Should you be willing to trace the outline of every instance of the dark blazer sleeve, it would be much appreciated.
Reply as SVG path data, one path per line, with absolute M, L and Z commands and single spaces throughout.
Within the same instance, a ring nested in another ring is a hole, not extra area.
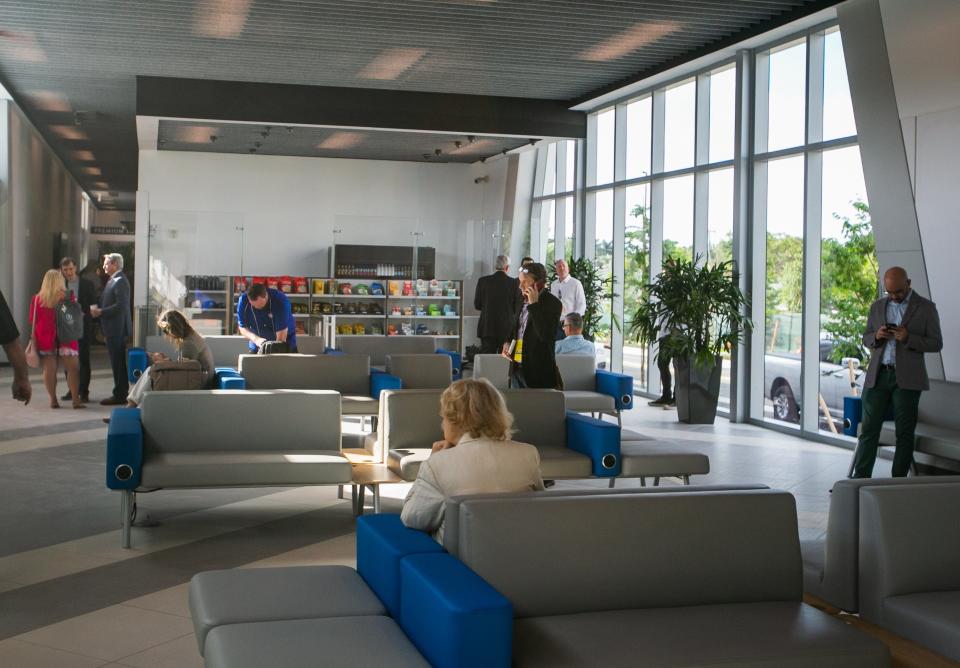
M 938 312 L 935 305 L 932 301 L 928 301 L 923 305 L 926 311 L 924 320 L 925 325 L 923 334 L 911 332 L 906 342 L 906 347 L 910 350 L 927 353 L 935 353 L 941 351 L 943 346 L 943 342 Z
M 116 281 L 113 286 L 113 293 L 115 298 L 112 304 L 102 307 L 102 311 L 101 315 L 109 318 L 122 313 L 123 308 L 129 309 L 130 305 L 130 288 L 128 280 L 124 277 Z
M 557 326 L 560 320 L 560 315 L 562 308 L 562 303 L 545 289 L 537 302 L 528 306 L 528 318 L 526 335 L 533 334 L 540 342 L 546 342 L 552 345 L 555 339 Z
M 78 301 L 84 314 L 88 316 L 90 315 L 90 306 L 96 303 L 95 290 L 92 282 L 87 279 L 81 277 L 79 280 Z
M 486 277 L 480 277 L 478 280 L 475 291 L 474 303 L 474 307 L 477 311 L 481 311 L 483 304 L 482 295 L 486 281 Z
M 886 301 L 881 299 L 875 302 L 871 307 L 867 320 L 866 328 L 862 338 L 863 345 L 867 348 L 879 348 L 885 345 L 886 339 L 876 339 L 876 333 L 879 328 L 885 324 L 885 307 Z

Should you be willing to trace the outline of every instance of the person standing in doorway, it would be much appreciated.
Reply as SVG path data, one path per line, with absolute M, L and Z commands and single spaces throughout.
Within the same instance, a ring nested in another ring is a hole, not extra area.
M 64 278 L 57 269 L 50 269 L 44 275 L 40 290 L 34 297 L 31 304 L 29 317 L 32 329 L 32 338 L 42 365 L 44 385 L 49 395 L 50 407 L 55 409 L 60 407 L 56 392 L 58 364 L 62 361 L 73 400 L 73 409 L 86 408 L 79 399 L 78 384 L 78 345 L 76 340 L 61 340 L 58 328 L 57 312 L 64 301 L 75 301 L 74 297 L 68 297 Z
M 4 295 L 0 291 L 0 343 L 13 369 L 12 396 L 14 400 L 21 401 L 28 405 L 32 395 L 32 387 L 28 376 L 29 371 L 25 353 L 19 342 L 20 334 L 5 299 Z
M 103 265 L 104 272 L 109 278 L 100 297 L 98 305 L 91 306 L 90 313 L 95 318 L 99 318 L 110 360 L 114 381 L 112 396 L 100 401 L 101 405 L 126 405 L 129 388 L 126 357 L 127 339 L 132 333 L 131 291 L 129 282 L 123 273 L 124 258 L 119 253 L 112 253 L 104 256 Z
M 546 269 L 542 264 L 532 263 L 520 270 L 520 286 L 524 301 L 514 330 L 512 350 L 510 342 L 504 345 L 502 354 L 511 360 L 510 388 L 537 388 L 562 389 L 563 383 L 555 360 L 555 340 L 556 324 L 560 318 L 561 305 L 559 300 L 546 289 Z
M 852 465 L 851 478 L 870 478 L 875 463 L 884 414 L 892 402 L 895 420 L 896 446 L 892 469 L 893 477 L 906 477 L 913 460 L 914 438 L 921 392 L 930 388 L 923 354 L 940 352 L 943 344 L 938 312 L 935 304 L 913 291 L 906 271 L 901 267 L 892 267 L 885 272 L 883 280 L 887 296 L 879 299 L 871 306 L 862 343 L 872 352 L 864 383 L 862 427 Z
M 558 327 L 556 336 L 558 340 L 565 337 L 562 320 L 568 313 L 576 313 L 582 316 L 586 314 L 587 307 L 584 289 L 581 282 L 577 279 L 570 275 L 569 266 L 565 260 L 560 259 L 555 262 L 557 278 L 550 286 L 551 293 L 560 300 L 562 306 L 561 317 Z
M 671 370 L 672 358 L 666 349 L 665 344 L 670 335 L 670 331 L 665 320 L 662 320 L 658 336 L 657 365 L 662 389 L 660 397 L 647 403 L 651 406 L 667 409 L 676 407 L 676 400 L 674 396 Z
M 78 342 L 79 364 L 79 375 L 78 388 L 80 401 L 84 403 L 89 402 L 89 387 L 91 375 L 90 360 L 90 345 L 92 338 L 92 318 L 89 310 L 96 302 L 95 288 L 92 282 L 79 275 L 76 261 L 70 257 L 64 257 L 60 262 L 60 270 L 66 282 L 68 298 L 73 297 L 79 304 L 84 315 L 83 333 Z M 60 398 L 66 400 L 72 400 L 71 392 L 69 391 Z
M 478 281 L 475 294 L 474 305 L 480 313 L 477 332 L 481 342 L 480 354 L 497 354 L 505 343 L 509 342 L 521 301 L 519 280 L 508 275 L 509 267 L 509 256 L 499 255 L 495 261 L 495 273 L 481 277 Z

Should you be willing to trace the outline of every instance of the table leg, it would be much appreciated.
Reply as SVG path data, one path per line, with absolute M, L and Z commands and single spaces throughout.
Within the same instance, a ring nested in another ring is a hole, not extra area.
M 372 485 L 373 497 L 374 513 L 378 515 L 381 511 L 381 506 L 380 485 L 376 484 Z

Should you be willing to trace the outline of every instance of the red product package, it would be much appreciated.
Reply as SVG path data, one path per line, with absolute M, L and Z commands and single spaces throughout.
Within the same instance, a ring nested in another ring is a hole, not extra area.
M 268 281 L 269 280 L 265 277 L 260 276 L 258 277 L 254 277 L 252 281 L 255 284 L 262 284 L 266 285 Z
M 304 294 L 308 293 L 308 285 L 307 278 L 302 276 L 293 278 L 294 292 L 300 294 Z
M 242 276 L 238 276 L 234 278 L 234 293 L 238 294 L 242 293 L 246 291 L 248 287 L 248 281 L 247 277 Z
M 279 289 L 280 281 L 279 277 L 267 277 L 266 282 L 268 288 L 275 289 Z
M 293 281 L 292 277 L 288 276 L 283 276 L 279 278 L 280 290 L 285 293 L 289 293 L 293 292 Z

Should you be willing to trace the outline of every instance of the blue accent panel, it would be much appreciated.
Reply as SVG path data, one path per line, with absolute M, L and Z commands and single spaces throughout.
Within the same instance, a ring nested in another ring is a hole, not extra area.
M 240 376 L 239 372 L 236 368 L 232 367 L 216 367 L 215 372 L 217 376 Z
M 861 397 L 848 396 L 843 398 L 844 420 L 844 427 L 843 434 L 850 436 L 857 436 L 858 427 L 862 419 L 862 401 Z
M 135 489 L 140 485 L 143 454 L 143 439 L 139 408 L 116 408 L 111 413 L 111 420 L 108 428 L 106 460 L 106 484 L 108 488 L 118 490 Z
M 443 548 L 426 533 L 405 527 L 397 514 L 362 515 L 356 522 L 357 571 L 376 594 L 393 617 L 399 619 L 400 607 L 400 560 L 407 555 L 428 552 L 442 552 Z
M 246 390 L 246 380 L 241 376 L 229 376 L 225 375 L 218 378 L 218 389 L 223 390 Z
M 462 358 L 461 354 L 455 351 L 451 351 L 439 348 L 434 351 L 438 354 L 443 354 L 448 355 L 451 359 L 453 375 L 454 380 L 459 379 L 462 375 Z
M 621 473 L 620 429 L 617 425 L 568 411 L 566 415 L 567 447 L 590 457 L 592 461 L 593 475 L 599 477 L 615 477 Z
M 512 653 L 513 610 L 509 601 L 463 563 L 449 554 L 414 554 L 401 560 L 401 605 L 400 624 L 407 635 L 434 668 L 510 668 Z
M 132 347 L 127 350 L 127 361 L 128 379 L 130 383 L 135 383 L 146 370 L 149 365 L 148 357 L 144 348 Z
M 334 355 L 342 355 L 346 354 L 344 352 L 334 348 L 330 348 L 329 346 L 325 348 L 325 354 Z
M 596 381 L 595 390 L 600 393 L 612 396 L 615 400 L 617 410 L 622 410 L 631 409 L 634 403 L 633 390 L 633 386 L 634 380 L 632 376 L 599 369 L 596 373 Z
M 381 391 L 385 390 L 398 389 L 402 389 L 402 382 L 400 378 L 386 373 L 371 373 L 370 380 L 370 396 L 376 399 L 379 399 Z

